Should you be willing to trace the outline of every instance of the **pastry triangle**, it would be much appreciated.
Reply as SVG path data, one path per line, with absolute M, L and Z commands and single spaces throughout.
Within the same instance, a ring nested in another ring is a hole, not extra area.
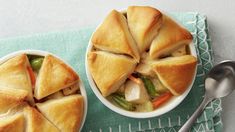
M 112 10 L 95 32 L 93 35 L 91 40 L 94 46 L 99 49 L 111 52 L 123 54 L 131 56 L 136 60 L 139 61 L 140 57 L 138 51 L 138 49 L 134 40 L 128 28 L 128 25 L 125 16 L 119 12 L 115 10 Z
M 44 132 L 57 132 L 61 131 L 57 128 L 50 122 L 40 113 L 34 108 L 29 106 L 24 108 L 24 113 L 26 121 L 27 121 L 26 132 L 39 132 L 37 131 Z
M 77 82 L 78 82 L 79 78 L 75 72 L 68 66 L 65 63 L 51 55 L 47 55 L 44 59 L 43 63 L 40 70 L 37 78 L 34 92 L 34 96 L 38 99 L 41 99 L 60 90 L 68 87 L 72 85 Z
M 116 91 L 125 81 L 132 72 L 133 72 L 136 65 L 136 61 L 133 59 L 123 55 L 118 55 L 106 52 L 100 51 L 96 51 L 98 52 L 90 52 L 88 55 L 88 64 L 90 71 L 91 74 L 97 86 L 101 92 L 103 96 L 107 96 Z
M 0 65 L 0 86 L 3 88 L 10 88 L 24 90 L 28 92 L 28 99 L 31 103 L 35 102 L 33 100 L 32 90 L 32 86 L 30 78 L 28 71 L 28 68 L 30 68 L 30 65 L 27 57 L 26 54 L 21 54 L 23 55 L 19 55 L 8 60 L 7 61 Z
M 164 15 L 163 18 L 163 24 L 159 31 L 158 35 L 155 38 L 152 43 L 150 47 L 150 54 L 151 58 L 157 58 L 169 55 L 171 52 L 176 50 L 184 45 L 185 45 L 189 44 L 192 40 L 193 37 L 192 36 L 187 30 L 183 28 L 175 22 L 170 18 L 168 16 Z
M 191 83 L 193 79 L 195 73 L 195 69 L 197 64 L 197 61 L 195 57 L 190 55 L 184 55 L 186 56 L 173 57 L 169 57 L 153 63 L 152 62 L 153 69 L 156 73 L 158 77 L 164 86 L 168 88 L 174 95 L 179 95 L 183 93 L 188 87 Z
M 14 115 L 8 116 L 0 118 L 0 132 L 24 132 L 25 125 L 25 121 L 23 113 L 17 113 Z
M 50 100 L 43 103 L 40 103 L 36 104 L 36 105 L 39 110 L 46 118 L 60 129 L 61 131 L 66 132 L 77 132 L 81 125 L 81 123 L 83 116 L 83 105 L 84 107 L 83 97 L 80 95 L 71 95 L 58 99 Z
M 147 50 L 148 50 L 152 41 L 157 34 L 160 27 L 161 27 L 162 21 L 162 13 L 156 9 L 148 6 L 129 6 L 127 10 L 127 15 L 128 25 L 130 29 L 131 33 L 137 44 L 140 53 L 142 53 Z
M 9 110 L 21 104 L 25 99 L 26 101 L 27 95 L 28 97 L 28 92 L 24 90 L 19 89 L 7 88 L 1 88 L 0 86 L 0 114 L 4 114 L 5 113 Z

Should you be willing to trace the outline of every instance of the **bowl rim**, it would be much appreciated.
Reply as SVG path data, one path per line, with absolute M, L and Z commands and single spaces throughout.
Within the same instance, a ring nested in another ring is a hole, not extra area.
M 90 51 L 92 50 L 93 46 L 91 39 L 93 37 L 94 33 L 102 23 L 102 21 L 96 28 L 92 34 L 89 41 L 86 51 L 85 60 L 85 68 L 88 81 L 91 88 L 93 92 L 96 96 L 102 103 L 103 104 L 111 110 L 119 114 L 127 117 L 136 118 L 147 118 L 156 117 L 164 114 L 172 110 L 180 104 L 186 97 L 192 88 L 197 74 L 197 65 L 195 69 L 193 78 L 191 83 L 184 93 L 178 96 L 174 96 L 170 101 L 168 101 L 166 105 L 164 105 L 157 109 L 153 111 L 149 112 L 133 112 L 125 110 L 116 106 L 109 101 L 104 97 L 103 97 L 95 83 L 91 75 L 88 65 L 88 60 L 87 56 Z M 194 45 L 193 40 L 189 45 L 190 51 L 192 56 L 198 58 L 197 55 L 196 49 Z
M 14 57 L 21 54 L 34 55 L 45 56 L 49 54 L 57 58 L 63 62 L 73 70 L 75 71 L 78 76 L 79 76 L 79 75 L 76 70 L 61 58 L 54 54 L 50 52 L 41 50 L 33 50 L 29 49 L 31 50 L 21 50 L 13 52 L 10 53 L 0 58 L 0 64 L 1 64 Z M 84 84 L 80 78 L 79 81 L 79 85 L 81 93 L 82 97 L 83 95 L 84 101 L 84 109 L 83 113 L 84 111 L 82 122 L 79 129 L 81 131 L 84 125 L 86 119 L 88 106 L 88 102 L 87 95 Z

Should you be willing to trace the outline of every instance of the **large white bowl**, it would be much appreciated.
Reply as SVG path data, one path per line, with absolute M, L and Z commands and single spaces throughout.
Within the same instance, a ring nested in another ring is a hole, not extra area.
M 196 67 L 193 79 L 193 80 L 190 85 L 182 95 L 177 96 L 173 96 L 172 99 L 165 104 L 153 111 L 149 112 L 134 112 L 125 110 L 118 107 L 113 104 L 104 97 L 103 97 L 94 81 L 92 77 L 88 66 L 87 57 L 88 54 L 91 50 L 93 45 L 91 39 L 90 40 L 86 51 L 85 63 L 86 71 L 86 72 L 89 84 L 90 84 L 91 88 L 100 101 L 107 107 L 113 111 L 120 114 L 124 116 L 135 118 L 147 118 L 159 116 L 168 112 L 173 109 L 177 106 L 183 101 L 190 91 L 193 85 L 196 75 L 197 68 Z M 189 46 L 191 54 L 192 55 L 196 57 L 197 57 L 196 50 L 193 43 L 192 42 Z M 91 38 L 92 38 L 93 34 L 92 34 Z M 98 25 L 97 29 L 99 27 Z
M 19 50 L 21 51 L 17 51 L 9 54 L 1 58 L 0 59 L 0 64 L 1 64 L 10 59 L 11 58 L 15 57 L 16 56 L 24 53 L 30 55 L 34 55 L 45 56 L 49 54 L 50 54 L 63 61 L 64 63 L 75 71 L 69 64 L 64 61 L 59 57 L 51 53 L 45 51 L 37 50 Z M 84 112 L 82 121 L 81 125 L 79 129 L 79 131 L 83 129 L 82 128 L 84 124 L 86 118 L 87 112 L 88 101 L 87 100 L 87 96 L 83 82 L 80 79 L 79 82 L 80 80 L 79 85 L 81 93 L 82 97 L 83 95 L 84 101 Z

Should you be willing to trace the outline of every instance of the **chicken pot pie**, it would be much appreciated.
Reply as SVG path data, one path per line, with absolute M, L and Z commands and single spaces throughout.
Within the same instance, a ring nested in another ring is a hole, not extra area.
M 115 10 L 111 11 L 100 26 L 96 29 L 91 38 L 91 42 L 92 46 L 90 50 L 87 54 L 87 65 L 92 78 L 101 94 L 108 100 L 115 105 L 121 108 L 129 111 L 144 112 L 152 111 L 160 107 L 167 102 L 172 99 L 173 96 L 178 96 L 184 93 L 191 84 L 194 78 L 197 63 L 197 59 L 190 53 L 189 45 L 192 41 L 193 38 L 190 32 L 165 14 L 154 8 L 147 6 L 129 6 L 126 12 L 119 12 Z
M 58 131 L 73 132 L 80 130 L 84 112 L 84 100 L 81 94 L 79 85 L 80 81 L 76 72 L 61 60 L 49 54 L 44 56 L 21 54 L 15 56 L 0 64 L 0 132 L 17 131 L 21 132 L 25 131 L 30 132 L 38 131 L 45 132 L 51 131 L 56 132 Z

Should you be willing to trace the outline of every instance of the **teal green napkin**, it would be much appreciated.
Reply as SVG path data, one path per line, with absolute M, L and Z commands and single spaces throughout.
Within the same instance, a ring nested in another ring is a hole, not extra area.
M 205 75 L 212 67 L 213 59 L 210 39 L 208 33 L 208 28 L 205 16 L 195 13 L 175 13 L 170 15 L 173 17 L 186 27 L 194 36 L 194 43 L 197 50 L 198 60 L 198 68 L 196 80 L 190 93 L 182 103 L 174 109 L 164 115 L 157 117 L 145 119 L 134 119 L 122 116 L 110 110 L 101 103 L 92 91 L 88 83 L 85 72 L 85 52 L 90 37 L 95 28 L 89 28 L 72 31 L 49 33 L 23 37 L 4 39 L 0 40 L 0 57 L 12 52 L 20 50 L 31 49 L 44 50 L 55 54 L 59 56 L 67 62 L 77 71 L 85 85 L 87 93 L 89 105 L 88 106 L 88 111 L 86 121 L 82 131 L 87 132 L 97 132 L 95 131 L 104 132 L 123 132 L 130 131 L 128 132 L 137 131 L 159 131 L 163 132 L 167 131 L 172 132 L 177 131 L 195 110 L 202 100 L 204 91 L 203 79 Z M 191 131 L 222 131 L 222 124 L 220 116 L 222 108 L 221 107 L 221 100 L 217 99 L 210 103 L 206 108 L 202 115 L 197 121 Z

